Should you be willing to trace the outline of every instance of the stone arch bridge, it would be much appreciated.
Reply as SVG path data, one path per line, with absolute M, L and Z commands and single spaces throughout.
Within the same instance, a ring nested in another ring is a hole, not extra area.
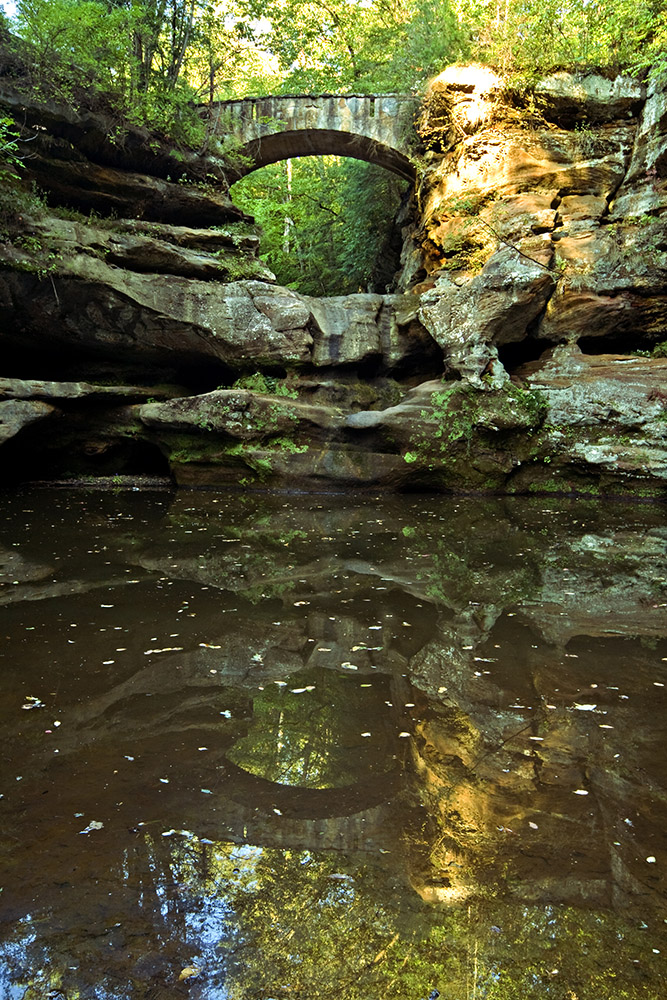
M 310 155 L 336 155 L 352 157 L 377 164 L 408 180 L 414 180 L 415 171 L 409 157 L 409 143 L 414 127 L 414 118 L 419 106 L 419 99 L 410 95 L 380 95 L 271 96 L 218 102 L 205 110 L 212 115 L 214 134 L 236 136 L 243 143 L 240 152 L 250 163 L 234 168 L 235 180 L 263 166 L 285 159 Z

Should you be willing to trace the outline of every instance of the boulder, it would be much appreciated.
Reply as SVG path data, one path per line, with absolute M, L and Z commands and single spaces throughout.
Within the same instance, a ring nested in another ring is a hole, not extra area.
M 13 399 L 100 400 L 111 400 L 115 399 L 140 400 L 152 397 L 164 397 L 176 394 L 177 390 L 166 390 L 160 387 L 112 386 L 93 385 L 83 382 L 61 382 L 0 378 L 0 398 Z
M 64 348 L 85 356 L 134 365 L 140 378 L 147 365 L 160 365 L 178 375 L 179 367 L 217 361 L 222 382 L 222 366 L 241 371 L 287 367 L 349 367 L 369 362 L 388 371 L 402 367 L 439 366 L 441 354 L 429 333 L 416 320 L 415 297 L 361 294 L 317 300 L 257 279 L 222 283 L 217 280 L 229 265 L 213 256 L 152 237 L 122 233 L 65 220 L 31 220 L 25 234 L 39 250 L 26 250 L 25 241 L 2 248 L 3 259 L 14 269 L 0 271 L 0 308 L 3 314 L 0 340 L 17 353 L 37 346 L 54 352 Z M 261 268 L 252 256 L 243 260 L 237 254 L 230 267 Z M 37 272 L 36 254 L 48 277 Z
M 37 150 L 31 154 L 30 175 L 41 189 L 46 192 L 51 203 L 75 208 L 87 212 L 92 210 L 104 215 L 112 214 L 179 225 L 223 225 L 232 221 L 248 218 L 222 191 L 206 191 L 193 184 L 180 184 L 148 174 L 98 164 L 85 158 L 62 142 L 58 145 L 54 141 L 48 155 Z
M 308 302 L 315 326 L 313 361 L 317 367 L 358 364 L 372 360 L 378 361 L 381 356 L 381 346 L 378 318 L 383 302 L 382 295 L 358 294 L 346 296 L 316 299 L 309 297 Z
M 608 338 L 615 347 L 625 342 L 627 351 L 650 347 L 664 338 L 667 325 L 667 244 L 661 222 L 647 218 L 641 221 L 629 220 L 625 225 L 593 226 L 584 222 L 573 222 L 555 245 L 555 268 L 561 278 L 536 331 L 536 336 L 554 342 L 588 340 L 592 338 Z
M 421 297 L 420 320 L 442 349 L 447 367 L 474 384 L 481 385 L 483 376 L 488 375 L 490 384 L 500 386 L 508 377 L 498 360 L 497 346 L 525 338 L 527 328 L 543 310 L 554 288 L 555 280 L 544 260 L 549 260 L 550 248 L 546 245 L 547 255 L 540 251 L 532 258 L 507 245 L 495 253 L 479 275 L 467 282 L 457 282 L 445 276 L 438 279 L 434 288 Z
M 138 410 L 141 421 L 153 430 L 215 434 L 238 441 L 262 440 L 298 434 L 299 430 L 307 427 L 311 434 L 319 430 L 332 431 L 342 422 L 342 415 L 333 408 L 308 404 L 299 400 L 238 389 L 212 391 L 206 394 L 175 399 L 161 403 L 147 403 Z
M 139 221 L 126 222 L 110 227 L 52 217 L 24 219 L 22 241 L 12 249 L 7 248 L 4 254 L 12 253 L 20 260 L 20 249 L 29 239 L 31 247 L 49 248 L 51 267 L 55 259 L 71 258 L 78 255 L 97 257 L 110 265 L 141 273 L 170 274 L 202 280 L 227 280 L 242 277 L 273 281 L 275 276 L 255 257 L 258 239 L 242 233 L 235 237 L 232 226 L 223 232 L 145 223 L 143 232 Z M 27 263 L 30 256 L 24 254 Z
M 4 444 L 8 440 L 18 434 L 21 430 L 50 416 L 56 412 L 55 407 L 37 400 L 21 400 L 9 399 L 0 401 L 0 444 Z
M 638 79 L 625 75 L 619 75 L 612 79 L 595 73 L 576 73 L 565 71 L 559 71 L 537 81 L 533 89 L 533 94 L 545 116 L 552 121 L 569 124 L 577 122 L 604 122 L 636 116 L 642 106 L 646 91 Z

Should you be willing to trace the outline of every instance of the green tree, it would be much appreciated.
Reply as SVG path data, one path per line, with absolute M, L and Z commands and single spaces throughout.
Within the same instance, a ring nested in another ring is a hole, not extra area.
M 389 280 L 376 274 L 378 261 L 391 239 L 394 216 L 398 207 L 404 183 L 383 169 L 355 160 L 330 156 L 304 158 L 275 164 L 254 172 L 233 187 L 233 198 L 243 209 L 253 213 L 263 229 L 262 255 L 281 283 L 310 295 L 346 294 L 363 290 Z
M 662 0 L 503 0 L 456 0 L 457 15 L 469 28 L 471 35 L 471 51 L 475 57 L 487 61 L 505 73 L 538 74 L 559 67 L 608 67 L 613 70 L 637 70 L 653 67 L 654 72 L 664 67 L 667 36 L 667 16 Z
M 274 53 L 283 77 L 281 87 L 284 92 L 317 92 L 346 89 L 366 93 L 384 90 L 413 90 L 428 73 L 439 71 L 443 65 L 464 55 L 466 51 L 466 36 L 448 0 L 374 0 L 366 3 L 345 0 L 239 0 L 249 22 L 257 24 L 256 41 Z

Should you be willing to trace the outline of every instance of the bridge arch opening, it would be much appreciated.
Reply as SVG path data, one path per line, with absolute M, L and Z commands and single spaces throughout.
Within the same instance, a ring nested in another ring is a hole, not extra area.
M 331 143 L 332 152 L 314 153 L 306 138 L 298 155 L 277 155 L 286 148 L 261 139 L 264 164 L 255 163 L 254 168 L 232 186 L 232 198 L 237 205 L 255 218 L 262 231 L 260 254 L 280 284 L 309 295 L 326 296 L 349 294 L 361 291 L 385 292 L 390 288 L 400 264 L 401 234 L 396 220 L 413 187 L 404 175 L 364 156 L 341 153 L 340 132 L 335 143 Z
M 329 129 L 316 129 L 312 128 L 277 132 L 252 140 L 239 149 L 240 158 L 248 160 L 247 165 L 239 168 L 239 176 L 243 176 L 255 170 L 280 161 L 316 155 L 329 155 L 349 157 L 380 166 L 409 182 L 413 182 L 415 177 L 414 167 L 406 155 L 386 144 L 365 135 Z

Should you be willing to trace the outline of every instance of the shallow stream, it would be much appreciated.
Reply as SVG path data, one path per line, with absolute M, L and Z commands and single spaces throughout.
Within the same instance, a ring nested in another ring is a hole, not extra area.
M 187 996 L 195 1000 L 420 1000 L 438 992 L 446 1000 L 658 1000 L 666 985 L 667 513 L 665 505 L 559 500 L 275 496 L 93 489 L 22 491 L 0 495 L 0 641 L 2 752 L 0 791 L 0 1000 L 158 1000 Z

